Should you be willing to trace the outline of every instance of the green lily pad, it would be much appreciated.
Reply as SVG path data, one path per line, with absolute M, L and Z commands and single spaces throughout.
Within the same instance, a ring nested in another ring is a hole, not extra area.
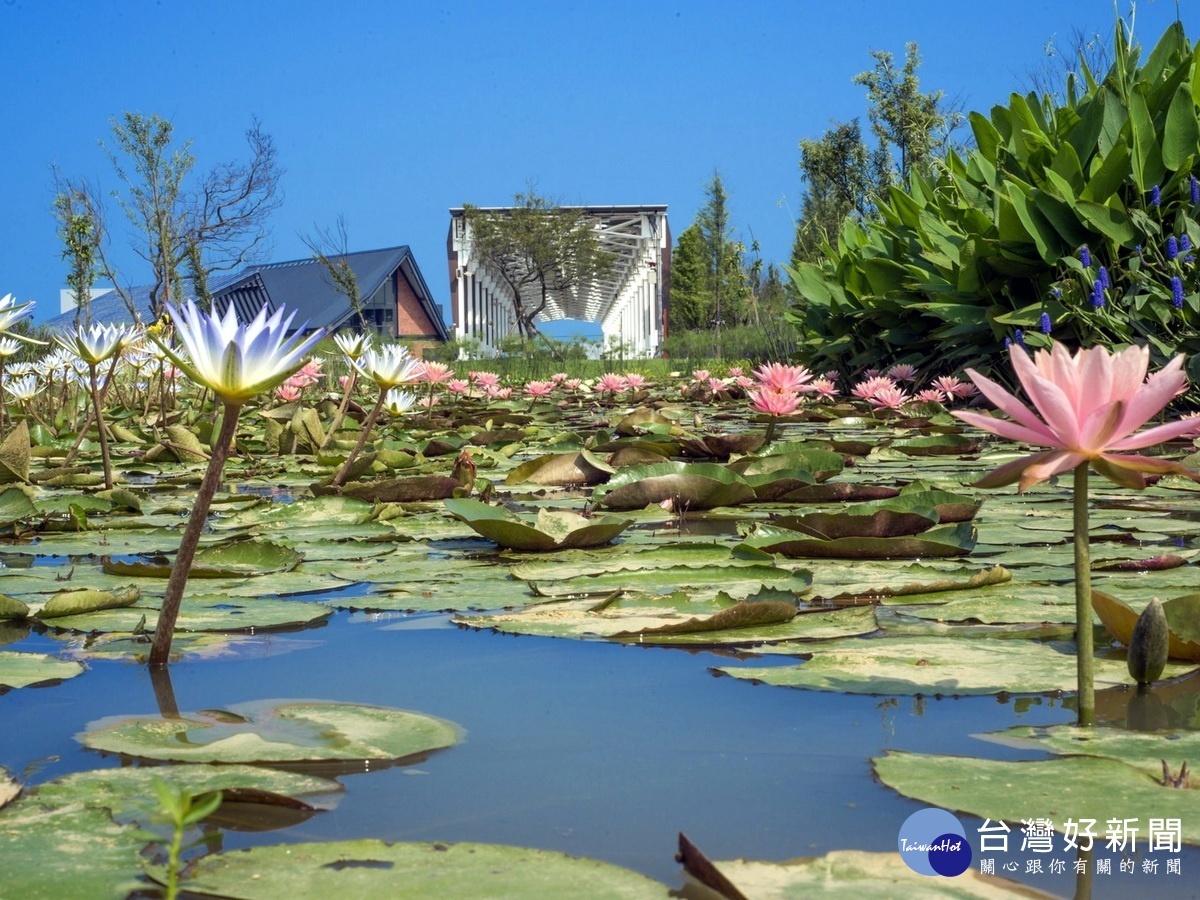
M 176 719 L 153 717 L 111 717 L 94 722 L 77 738 L 89 748 L 143 758 L 187 762 L 306 762 L 394 760 L 451 746 L 458 741 L 458 727 L 441 719 L 397 709 L 344 703 L 260 700 L 231 706 L 228 710 L 202 711 Z
M 83 673 L 83 666 L 77 662 L 59 659 L 45 654 L 10 651 L 0 651 L 0 687 L 19 688 L 64 680 Z
M 22 420 L 9 433 L 0 444 L 0 485 L 16 482 L 28 482 L 30 474 L 30 434 L 26 421 Z
M 724 506 L 734 506 L 754 499 L 754 490 L 742 477 L 724 466 L 713 463 L 694 463 L 670 462 L 619 470 L 605 485 L 596 489 L 593 495 L 600 505 L 614 509 L 637 509 L 671 500 L 678 509 L 701 510 Z
M 746 457 L 730 464 L 727 468 L 744 476 L 758 476 L 770 473 L 782 473 L 788 471 L 800 470 L 810 473 L 813 481 L 823 482 L 833 476 L 842 472 L 845 466 L 845 459 L 841 454 L 822 449 L 811 448 L 801 449 L 791 449 L 797 445 L 779 444 L 773 446 L 773 452 L 764 456 Z
M 743 542 L 746 546 L 771 553 L 781 553 L 792 558 L 836 558 L 881 559 L 943 557 L 968 555 L 973 548 L 975 541 L 975 530 L 968 522 L 931 528 L 918 536 L 886 537 L 849 537 L 824 540 L 773 525 L 757 524 Z
M 799 665 L 764 667 L 719 667 L 715 670 L 738 678 L 781 686 L 863 694 L 886 694 L 961 695 L 1071 691 L 1078 685 L 1073 643 L 1048 643 L 983 639 L 964 641 L 915 637 L 836 641 L 796 648 L 793 653 L 813 654 L 810 660 Z M 1130 683 L 1124 660 L 1094 659 L 1096 687 Z M 1188 668 L 1177 666 L 1166 677 L 1182 674 Z M 787 652 L 787 648 L 764 648 L 762 652 Z
M 182 765 L 178 766 L 110 768 L 68 775 L 27 792 L 20 801 L 0 811 L 0 857 L 3 861 L 5 895 L 24 898 L 105 897 L 121 898 L 146 885 L 138 880 L 147 835 L 138 825 L 148 825 L 154 811 L 152 779 L 160 778 L 176 789 L 186 788 L 194 794 L 221 790 L 226 797 L 221 810 L 209 820 L 235 829 L 258 830 L 280 817 L 271 813 L 282 805 L 308 811 L 289 816 L 279 824 L 296 824 L 316 809 L 298 798 L 326 807 L 343 788 L 336 781 L 258 767 L 238 766 Z
M 1154 777 L 1161 778 L 1163 759 L 1176 770 L 1182 762 L 1200 760 L 1200 733 L 1189 731 L 1166 733 L 1141 733 L 1118 728 L 1060 725 L 1044 727 L 1019 726 L 1000 732 L 993 732 L 976 736 L 1002 745 L 1053 753 L 1063 756 L 1084 756 L 1114 759 L 1135 767 Z
M 887 570 L 880 574 L 887 579 L 887 584 L 876 581 L 838 585 L 836 592 L 828 588 L 822 598 L 835 603 L 851 599 L 858 600 L 870 600 L 971 590 L 987 586 L 1009 583 L 1012 579 L 1012 574 L 1002 566 L 996 566 L 970 573 L 947 573 L 943 575 L 931 572 L 926 580 L 896 583 L 909 573 Z
M 794 594 L 764 588 L 743 603 L 723 593 L 710 600 L 696 600 L 681 591 L 665 597 L 625 596 L 597 603 L 596 599 L 537 604 L 515 612 L 480 616 L 455 616 L 455 623 L 513 633 L 569 638 L 601 637 L 655 644 L 747 645 L 765 642 L 834 637 L 872 632 L 877 629 L 869 608 L 797 614 Z M 746 609 L 758 605 L 753 601 L 769 601 L 760 609 Z
M 785 516 L 773 521 L 773 526 L 799 532 L 805 535 L 823 540 L 828 540 L 852 537 L 886 538 L 918 534 L 928 530 L 938 523 L 937 512 L 932 508 L 901 511 L 883 508 L 860 512 L 849 510 L 844 512 L 830 513 L 819 512 L 798 516 Z
M 108 591 L 85 589 L 62 591 L 57 593 L 40 608 L 36 612 L 37 617 L 44 620 L 68 616 L 78 616 L 105 610 L 124 608 L 136 604 L 142 595 L 138 587 L 131 586 L 119 591 Z
M 17 599 L 6 595 L 0 594 L 0 620 L 5 619 L 19 619 L 27 617 L 29 613 L 29 607 L 24 603 Z
M 242 540 L 199 549 L 196 553 L 189 574 L 191 579 L 257 576 L 292 571 L 303 561 L 303 554 L 289 547 L 267 541 Z M 134 562 L 125 561 L 106 556 L 101 559 L 103 570 L 111 574 L 155 578 L 169 578 L 173 565 L 171 558 L 157 556 Z
M 814 858 L 801 858 L 780 862 L 756 861 L 743 859 L 714 861 L 710 864 L 746 898 L 768 898 L 815 897 L 854 900 L 869 896 L 873 900 L 911 900 L 915 897 L 969 900 L 1001 900 L 1005 897 L 1052 900 L 1054 896 L 1002 877 L 982 875 L 972 868 L 953 878 L 931 878 L 911 870 L 899 853 L 841 850 Z M 710 883 L 698 873 L 690 875 L 702 884 Z
M 593 485 L 606 481 L 615 469 L 586 449 L 575 452 L 544 455 L 524 463 L 509 473 L 504 482 L 509 485 L 525 483 L 553 486 L 578 485 Z
M 183 602 L 175 627 L 177 632 L 215 632 L 230 633 L 301 627 L 329 617 L 333 609 L 322 603 L 293 600 L 188 594 Z M 157 625 L 158 609 L 144 601 L 140 605 L 77 616 L 69 615 L 54 619 L 46 623 L 56 629 L 89 633 L 133 633 L 140 629 L 151 634 Z
M 0 526 L 6 526 L 35 515 L 37 511 L 34 503 L 26 493 L 18 487 L 10 487 L 0 493 Z
M 443 500 L 452 497 L 462 486 L 457 479 L 444 475 L 431 474 L 371 481 L 353 481 L 339 488 L 313 485 L 313 493 L 319 496 L 329 493 L 357 499 L 373 503 L 411 503 Z
M 569 512 L 540 509 L 534 526 L 528 525 L 507 510 L 467 498 L 458 498 L 445 501 L 446 509 L 474 530 L 504 547 L 515 550 L 540 551 L 594 547 L 609 543 L 635 521 L 609 516 L 596 520 Z
M 773 564 L 773 558 L 768 554 L 753 550 L 741 555 L 735 553 L 727 546 L 707 542 L 685 543 L 673 542 L 642 549 L 618 548 L 569 551 L 557 554 L 553 559 L 523 560 L 510 570 L 513 577 L 528 581 L 540 582 L 619 572 L 670 568 L 678 566 L 699 567 L 714 566 L 745 566 Z
M 1200 845 L 1200 791 L 1164 788 L 1159 780 L 1132 766 L 1110 759 L 1079 756 L 1035 761 L 1003 761 L 958 757 L 891 752 L 872 761 L 879 779 L 902 795 L 945 809 L 1000 821 L 1016 822 L 1038 818 L 1048 820 L 1062 833 L 1065 821 L 1090 819 L 1102 825 L 1115 815 L 1147 822 L 1151 819 L 1180 819 L 1182 841 Z
M 555 852 L 487 844 L 391 843 L 370 839 L 340 842 L 293 844 L 224 852 L 199 859 L 181 885 L 190 892 L 218 895 L 233 900 L 307 900 L 326 900 L 330 897 L 408 896 L 413 897 L 585 897 L 597 900 L 665 900 L 671 894 L 665 886 L 640 874 L 595 860 L 576 858 Z
M 580 576 L 575 578 L 536 585 L 537 593 L 543 596 L 566 597 L 609 593 L 615 590 L 649 593 L 670 593 L 681 589 L 693 594 L 699 589 L 721 589 L 732 594 L 750 593 L 763 585 L 791 591 L 798 595 L 811 590 L 812 573 L 806 570 L 791 570 L 777 566 L 759 565 L 735 566 L 712 565 L 705 567 L 678 566 Z

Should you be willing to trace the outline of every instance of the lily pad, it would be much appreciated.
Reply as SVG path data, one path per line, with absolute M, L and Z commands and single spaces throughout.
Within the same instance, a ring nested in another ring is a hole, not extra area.
M 781 553 L 792 558 L 834 558 L 885 559 L 963 556 L 970 553 L 975 543 L 975 529 L 968 523 L 959 523 L 930 529 L 917 536 L 887 537 L 849 537 L 825 540 L 773 525 L 757 524 L 743 542 L 746 546 L 771 553 Z
M 373 503 L 410 503 L 442 500 L 452 497 L 462 486 L 457 479 L 444 475 L 421 475 L 402 478 L 393 478 L 367 482 L 355 481 L 338 488 L 314 485 L 312 489 L 314 494 L 332 493 Z
M 0 594 L 0 619 L 19 619 L 27 617 L 29 613 L 29 607 L 23 602 L 15 598 L 6 595 Z
M 608 543 L 635 522 L 631 519 L 620 519 L 614 516 L 593 519 L 569 512 L 540 509 L 534 526 L 527 524 L 515 515 L 500 507 L 493 507 L 470 498 L 458 498 L 445 501 L 446 509 L 474 530 L 504 547 L 516 550 L 541 551 L 595 547 Z
M 955 878 L 931 878 L 911 870 L 899 853 L 841 850 L 813 858 L 802 858 L 778 862 L 739 859 L 716 861 L 709 864 L 744 897 L 759 900 L 784 900 L 795 897 L 841 898 L 848 900 L 870 897 L 874 900 L 911 900 L 915 897 L 957 899 L 1000 900 L 1004 897 L 1052 900 L 1055 896 L 1002 877 L 982 875 L 970 868 Z M 688 874 L 702 884 L 712 886 L 706 878 L 689 870 Z
M 886 694 L 961 695 L 1071 691 L 1078 685 L 1073 643 L 1047 643 L 982 639 L 968 641 L 913 637 L 834 641 L 795 648 L 794 653 L 813 654 L 810 660 L 799 665 L 767 667 L 719 667 L 715 670 L 738 678 L 781 686 L 863 694 Z M 1098 658 L 1094 662 L 1097 687 L 1130 682 L 1124 661 Z M 1187 671 L 1186 667 L 1175 666 L 1169 677 Z M 763 652 L 786 652 L 786 648 L 764 648 Z
M 25 492 L 17 487 L 10 487 L 0 493 L 0 526 L 6 526 L 35 515 L 37 510 L 33 502 Z
M 512 471 L 504 481 L 508 485 L 526 483 L 553 486 L 576 485 L 593 485 L 606 481 L 615 469 L 586 449 L 576 452 L 545 455 L 522 464 Z
M 224 852 L 199 859 L 181 885 L 190 892 L 218 895 L 233 900 L 327 900 L 331 897 L 407 896 L 412 897 L 585 897 L 597 900 L 664 900 L 671 895 L 666 886 L 637 873 L 595 860 L 570 857 L 556 852 L 487 844 L 391 843 L 365 838 L 353 841 L 280 845 Z
M 1092 726 L 1085 728 L 1067 725 L 1044 727 L 1018 726 L 1005 731 L 988 733 L 977 737 L 1007 746 L 1053 753 L 1063 756 L 1084 756 L 1114 759 L 1135 767 L 1156 778 L 1161 778 L 1163 759 L 1177 769 L 1182 762 L 1200 760 L 1200 733 L 1189 731 L 1169 733 L 1140 733 L 1124 729 Z
M 89 748 L 143 758 L 182 762 L 259 763 L 394 760 L 451 746 L 458 741 L 459 729 L 449 722 L 426 715 L 396 709 L 345 703 L 259 700 L 231 706 L 228 710 L 206 710 L 175 719 L 155 717 L 111 717 L 94 722 L 77 738 Z
M 19 481 L 28 483 L 30 474 L 30 434 L 26 421 L 22 420 L 9 433 L 0 444 L 0 485 Z
M 1033 761 L 1004 761 L 948 756 L 891 752 L 872 761 L 879 779 L 903 795 L 945 809 L 1002 821 L 1046 819 L 1061 833 L 1067 820 L 1105 822 L 1117 815 L 1146 822 L 1152 819 L 1180 819 L 1182 841 L 1200 845 L 1200 792 L 1164 788 L 1159 780 L 1132 766 L 1110 759 L 1079 756 Z
M 19 688 L 59 681 L 74 677 L 83 672 L 83 666 L 77 662 L 59 659 L 45 654 L 10 651 L 0 651 L 0 687 Z
M 636 509 L 670 500 L 678 509 L 701 510 L 724 506 L 734 506 L 754 499 L 754 490 L 742 477 L 724 466 L 713 463 L 693 463 L 669 462 L 623 469 L 613 476 L 607 484 L 597 488 L 593 495 L 599 504 L 614 509 Z
M 257 576 L 292 571 L 303 561 L 303 554 L 289 547 L 267 541 L 243 540 L 202 548 L 196 552 L 189 574 L 190 579 Z M 157 578 L 169 578 L 173 565 L 172 559 L 162 556 L 144 558 L 138 561 L 125 561 L 106 556 L 102 558 L 102 569 L 110 574 Z
M 745 476 L 752 476 L 796 470 L 800 470 L 810 473 L 814 481 L 823 482 L 833 476 L 842 472 L 845 466 L 845 459 L 841 454 L 822 449 L 809 448 L 793 449 L 796 445 L 773 445 L 773 452 L 767 455 L 740 459 L 728 466 L 730 470 Z
M 134 605 L 140 600 L 141 592 L 135 585 L 122 590 L 110 591 L 83 589 L 58 592 L 35 613 L 39 619 L 54 619 L 59 617 L 84 615 L 104 610 L 117 609 Z
M 886 538 L 918 534 L 928 530 L 938 523 L 937 512 L 930 507 L 921 510 L 899 511 L 887 508 L 883 508 L 860 512 L 851 510 L 833 513 L 816 512 L 800 516 L 786 516 L 773 521 L 775 527 L 784 528 L 823 540 L 852 537 Z

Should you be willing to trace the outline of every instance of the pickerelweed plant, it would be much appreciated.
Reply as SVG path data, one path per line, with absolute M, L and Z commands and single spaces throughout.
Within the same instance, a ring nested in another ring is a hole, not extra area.
M 1019 492 L 1061 473 L 1073 471 L 1073 523 L 1077 643 L 1078 723 L 1083 727 L 1095 724 L 1093 677 L 1093 641 L 1088 510 L 1088 476 L 1089 468 L 1119 485 L 1141 490 L 1146 484 L 1143 473 L 1180 475 L 1200 482 L 1200 476 L 1175 462 L 1128 453 L 1197 431 L 1196 419 L 1172 421 L 1139 431 L 1186 387 L 1182 355 L 1147 377 L 1150 353 L 1145 346 L 1130 346 L 1114 353 L 1101 346 L 1072 353 L 1055 341 L 1049 351 L 1037 350 L 1033 357 L 1014 343 L 1009 349 L 1012 365 L 1032 408 L 992 380 L 972 370 L 967 371 L 978 390 L 1012 420 L 999 419 L 980 412 L 955 410 L 952 414 L 972 425 L 1017 442 L 1049 448 L 998 467 L 976 484 L 989 489 L 1017 483 Z
M 222 318 L 214 313 L 201 313 L 190 299 L 182 309 L 169 309 L 182 347 L 173 347 L 158 332 L 149 333 L 165 355 L 195 383 L 211 390 L 223 406 L 221 427 L 176 556 L 166 588 L 149 659 L 152 669 L 168 666 L 173 633 L 193 559 L 217 487 L 234 438 L 241 409 L 248 401 L 280 384 L 305 364 L 308 353 L 325 334 L 320 328 L 305 338 L 298 329 L 290 338 L 287 334 L 295 313 L 284 318 L 283 307 L 268 317 L 265 305 L 250 324 L 239 324 L 231 306 Z

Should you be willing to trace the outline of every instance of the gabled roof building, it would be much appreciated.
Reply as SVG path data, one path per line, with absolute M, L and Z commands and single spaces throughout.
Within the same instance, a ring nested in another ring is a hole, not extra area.
M 265 304 L 270 312 L 282 305 L 296 314 L 293 324 L 307 331 L 322 327 L 330 331 L 359 329 L 357 318 L 346 296 L 336 290 L 323 264 L 311 258 L 253 265 L 235 274 L 216 275 L 208 282 L 215 310 L 223 314 L 231 305 L 240 321 L 249 321 Z M 343 257 L 357 278 L 366 330 L 409 343 L 417 353 L 427 346 L 445 341 L 450 337 L 439 308 L 417 266 L 408 245 L 376 250 L 348 253 Z M 114 289 L 91 301 L 90 316 L 95 322 L 133 324 L 134 316 L 123 298 Z M 150 288 L 138 287 L 129 291 L 138 317 L 144 323 L 151 321 Z M 44 323 L 52 329 L 69 328 L 75 321 L 73 309 Z

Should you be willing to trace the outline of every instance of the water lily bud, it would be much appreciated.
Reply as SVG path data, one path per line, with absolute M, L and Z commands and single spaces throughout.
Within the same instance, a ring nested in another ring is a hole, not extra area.
M 1160 677 L 1166 665 L 1168 656 L 1169 630 L 1165 612 L 1159 600 L 1153 599 L 1139 616 L 1129 643 L 1127 654 L 1127 662 L 1129 673 L 1139 685 L 1152 683 Z

